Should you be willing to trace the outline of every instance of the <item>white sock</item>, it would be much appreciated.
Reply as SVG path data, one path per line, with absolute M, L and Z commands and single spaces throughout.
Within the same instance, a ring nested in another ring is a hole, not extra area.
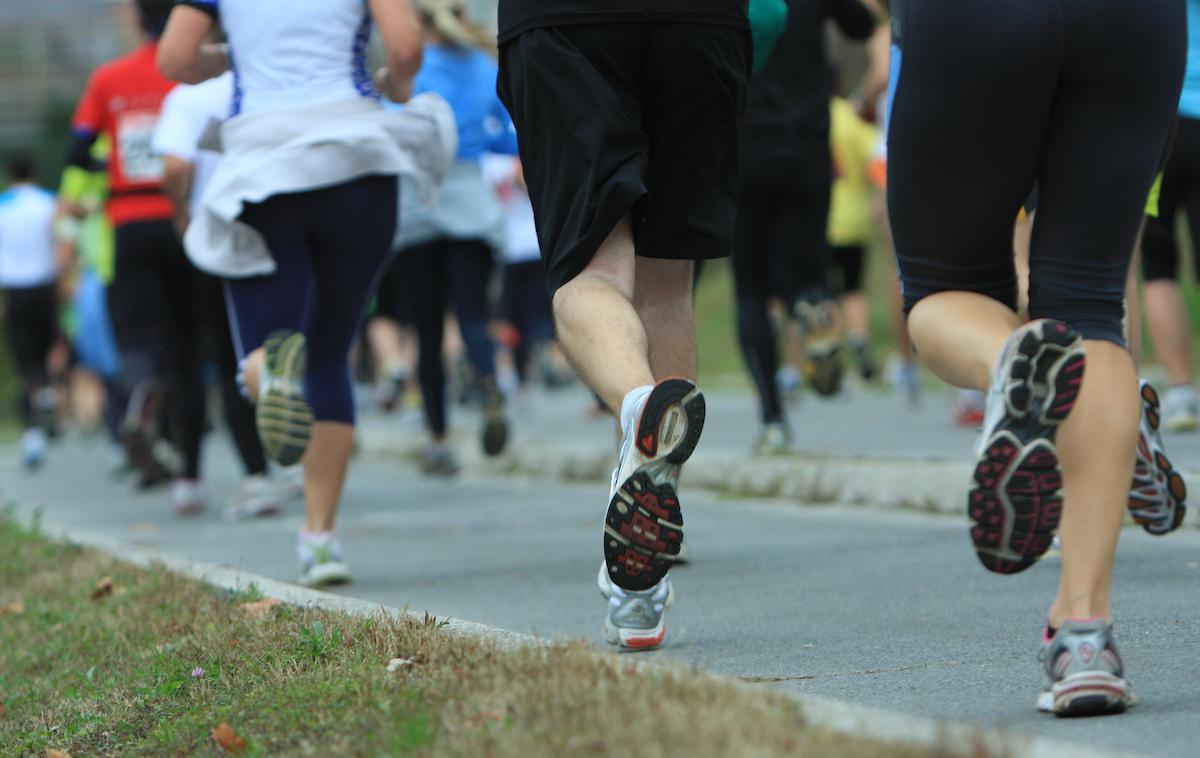
M 622 403 L 620 416 L 621 428 L 623 432 L 628 432 L 635 421 L 635 414 L 639 413 L 642 402 L 650 393 L 653 389 L 653 385 L 645 385 L 633 389 L 626 395 Z

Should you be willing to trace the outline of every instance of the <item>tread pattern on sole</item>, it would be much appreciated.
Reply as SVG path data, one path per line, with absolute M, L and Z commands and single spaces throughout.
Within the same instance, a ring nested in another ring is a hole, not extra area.
M 282 465 L 293 465 L 301 460 L 307 448 L 313 422 L 312 411 L 302 393 L 288 387 L 302 387 L 307 370 L 307 355 L 304 337 L 299 333 L 276 332 L 269 336 L 264 344 L 266 354 L 265 369 L 273 375 L 282 377 L 286 382 L 280 386 L 271 386 L 259 400 L 256 409 L 256 425 L 266 453 L 273 460 Z
M 992 572 L 1006 574 L 1017 573 L 1034 564 L 1050 547 L 1062 513 L 1062 474 L 1054 442 L 1056 427 L 1066 419 L 1077 400 L 1084 375 L 1086 359 L 1080 336 L 1060 321 L 1035 322 L 1021 338 L 1010 361 L 1004 394 L 1007 413 L 992 433 L 975 468 L 972 487 L 968 495 L 968 514 L 974 523 L 970 531 L 979 561 Z
M 613 496 L 605 519 L 604 550 L 605 561 L 614 583 L 625 589 L 641 591 L 657 585 L 673 565 L 681 547 L 683 536 L 683 517 L 674 487 L 667 483 L 655 484 L 646 472 L 637 472 Z
M 1128 503 L 1128 509 L 1134 521 L 1150 534 L 1161 537 L 1179 528 L 1186 517 L 1186 505 L 1187 489 L 1184 479 L 1162 451 L 1152 449 L 1146 434 L 1139 434 L 1135 466 Z M 1161 421 L 1159 398 L 1154 388 L 1148 383 L 1143 383 L 1140 394 L 1144 415 L 1152 433 L 1157 434 Z

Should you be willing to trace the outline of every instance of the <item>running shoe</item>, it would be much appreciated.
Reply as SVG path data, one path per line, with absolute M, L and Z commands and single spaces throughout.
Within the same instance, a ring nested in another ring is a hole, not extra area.
M 796 317 L 804 329 L 805 339 L 805 356 L 803 370 L 806 383 L 818 394 L 824 397 L 830 397 L 840 393 L 844 368 L 839 335 L 836 330 L 835 305 L 828 299 L 816 302 L 796 301 L 794 308 Z
M 238 490 L 226 505 L 226 517 L 233 521 L 272 516 L 279 514 L 283 508 L 283 502 L 290 499 L 291 483 L 274 479 L 265 474 L 251 475 L 244 479 Z
M 608 610 L 604 627 L 604 635 L 607 643 L 634 650 L 647 650 L 660 646 L 665 637 L 665 614 L 674 604 L 674 593 L 669 577 L 664 576 L 656 585 L 645 591 L 632 591 L 623 589 L 612 582 L 606 564 L 601 564 L 597 579 L 600 592 L 608 601 Z
M 506 448 L 509 436 L 508 422 L 505 415 L 504 402 L 504 397 L 496 385 L 495 380 L 485 380 L 482 385 L 483 403 L 483 415 L 484 423 L 482 433 L 482 446 L 486 456 L 493 457 L 498 455 Z
M 1099 618 L 1085 620 L 1067 620 L 1051 639 L 1047 629 L 1039 657 L 1049 679 L 1049 685 L 1038 699 L 1038 709 L 1062 717 L 1092 716 L 1122 713 L 1137 703 L 1129 682 L 1124 677 L 1124 665 L 1113 640 L 1112 625 Z
M 173 480 L 171 488 L 171 496 L 173 508 L 176 515 L 182 517 L 199 515 L 207 509 L 207 495 L 201 483 L 197 480 L 180 477 Z
M 1058 426 L 1067 418 L 1078 397 L 1084 374 L 1086 359 L 1081 337 L 1063 322 L 1039 319 L 1016 329 L 1000 353 L 990 387 L 984 429 L 968 501 L 968 514 L 975 524 L 970 531 L 977 555 L 987 569 L 1002 574 L 1017 573 L 1034 564 L 1050 547 L 1061 516 L 1062 475 L 1054 440 Z
M 684 379 L 667 379 L 656 385 L 642 402 L 631 425 L 624 430 L 618 465 L 613 474 L 603 540 L 605 560 L 612 581 L 626 590 L 645 591 L 658 585 L 674 563 L 683 538 L 683 520 L 676 491 L 681 467 L 694 451 L 703 429 L 705 414 L 705 398 L 692 382 Z
M 43 464 L 47 445 L 47 434 L 41 427 L 35 426 L 26 429 L 22 434 L 20 442 L 24 467 L 31 471 L 38 469 Z
M 307 351 L 305 336 L 300 332 L 277 331 L 268 336 L 264 343 L 265 357 L 256 412 L 256 424 L 266 453 L 273 460 L 285 466 L 299 462 L 307 449 L 314 417 L 304 395 L 304 384 L 307 368 Z
M 870 383 L 875 379 L 878 373 L 878 368 L 865 335 L 855 334 L 849 336 L 847 341 L 854 355 L 860 377 L 863 382 Z
M 1128 506 L 1132 518 L 1149 533 L 1158 536 L 1170 533 L 1182 525 L 1186 512 L 1186 483 L 1166 455 L 1159 430 L 1162 419 L 1157 392 L 1144 379 L 1140 385 L 1140 397 L 1142 409 L 1139 437 L 1136 450 L 1136 459 Z
M 333 532 L 311 534 L 301 531 L 298 538 L 297 551 L 301 566 L 301 570 L 298 582 L 305 586 L 314 588 L 351 582 L 352 577 L 348 567 L 343 559 L 340 544 Z
M 981 427 L 984 421 L 986 409 L 986 395 L 978 390 L 959 389 L 955 394 L 952 416 L 955 424 L 960 427 L 970 429 L 977 429 Z
M 791 451 L 791 433 L 789 427 L 784 423 L 780 421 L 767 423 L 764 427 L 755 446 L 755 454 L 762 456 L 770 456 L 785 455 Z
M 448 445 L 437 443 L 430 443 L 422 453 L 422 470 L 426 475 L 448 477 L 456 475 L 460 471 L 460 466 L 452 450 Z
M 156 451 L 158 447 L 158 421 L 164 395 L 162 388 L 156 381 L 145 381 L 137 385 L 131 394 L 120 432 L 120 440 L 125 449 L 128 463 L 139 475 L 138 485 L 143 490 L 168 482 L 173 478 L 173 471 L 165 464 Z
M 1190 385 L 1186 384 L 1171 387 L 1167 390 L 1162 407 L 1163 425 L 1167 431 L 1175 433 L 1182 432 L 1193 432 L 1200 428 L 1200 403 L 1195 388 Z
M 776 386 L 780 394 L 785 397 L 790 398 L 800 391 L 801 385 L 801 378 L 800 374 L 795 367 L 785 364 L 776 371 L 775 378 Z

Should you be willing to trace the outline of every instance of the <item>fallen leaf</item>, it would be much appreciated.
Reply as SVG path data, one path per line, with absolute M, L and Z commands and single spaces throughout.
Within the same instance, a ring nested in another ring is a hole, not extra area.
M 274 608 L 283 604 L 278 598 L 269 597 L 261 600 L 251 602 L 243 603 L 239 606 L 242 612 L 252 618 L 266 618 Z
M 415 658 L 392 658 L 387 665 L 387 672 L 395 672 L 401 668 L 413 665 L 415 662 Z
M 63 750 L 58 750 L 50 748 L 47 748 L 45 754 L 46 758 L 72 758 L 71 754 L 67 751 Z
M 227 752 L 235 755 L 239 755 L 245 751 L 246 745 L 245 740 L 237 734 L 227 722 L 222 721 L 217 727 L 213 728 L 211 734 L 213 738 L 222 749 Z
M 25 612 L 25 607 L 22 599 L 18 598 L 0 608 L 0 616 L 9 615 L 19 615 Z
M 92 595 L 92 599 L 98 599 L 112 595 L 114 590 L 114 583 L 111 577 L 104 577 L 97 582 L 94 588 Z

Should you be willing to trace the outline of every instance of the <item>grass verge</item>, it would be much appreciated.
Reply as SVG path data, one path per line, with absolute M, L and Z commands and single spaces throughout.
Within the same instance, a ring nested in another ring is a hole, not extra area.
M 927 756 L 936 753 L 879 744 L 808 727 L 796 703 L 770 692 L 759 693 L 697 673 L 641 667 L 635 657 L 597 656 L 579 642 L 505 652 L 490 642 L 449 633 L 436 619 L 361 618 L 283 605 L 250 594 L 228 594 L 160 568 L 142 569 L 90 550 L 51 541 L 0 515 L 0 755 L 44 756 L 58 750 L 80 755 L 364 755 L 415 754 L 517 756 L 570 754 Z

